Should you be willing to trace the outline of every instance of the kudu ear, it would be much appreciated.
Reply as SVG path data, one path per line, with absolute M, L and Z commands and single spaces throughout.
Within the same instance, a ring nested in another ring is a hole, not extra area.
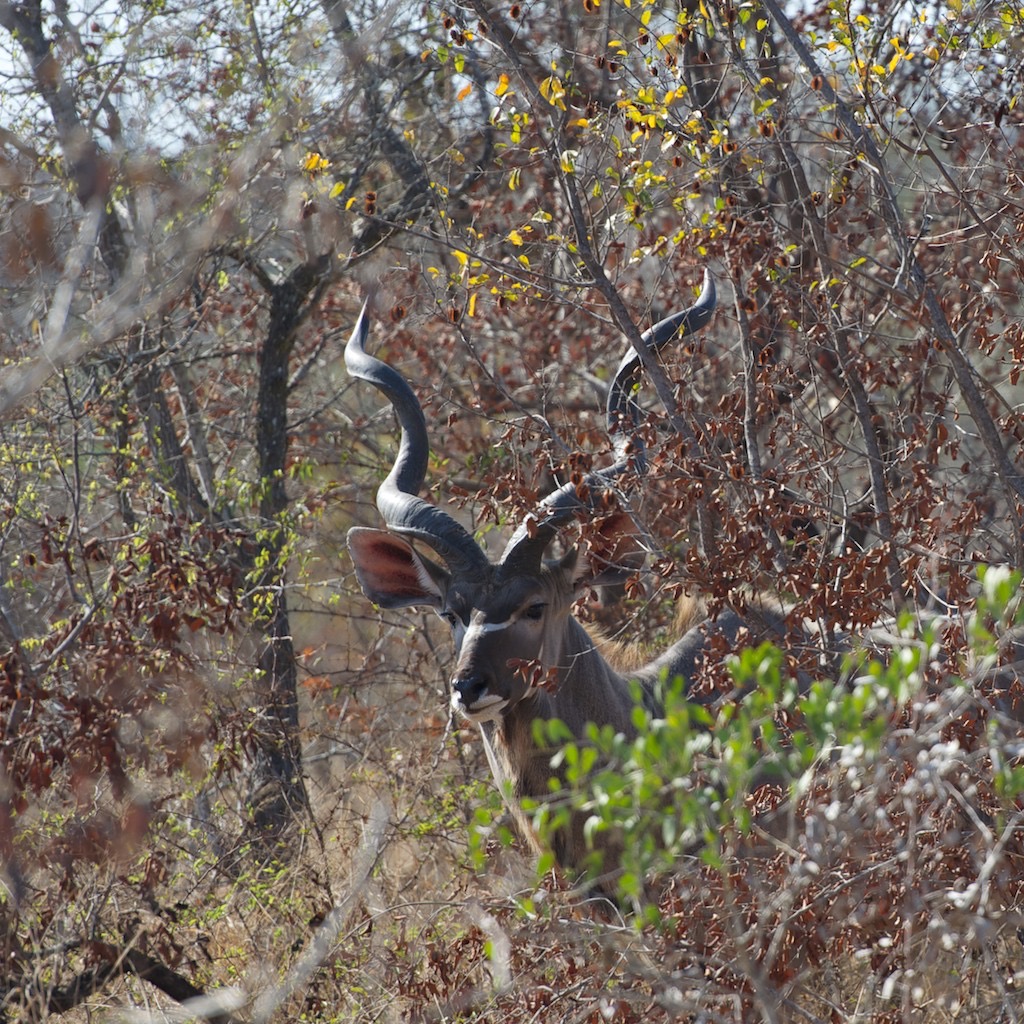
M 358 580 L 365 595 L 376 605 L 387 609 L 419 605 L 437 608 L 442 606 L 449 576 L 443 568 L 415 551 L 409 543 L 400 537 L 382 530 L 356 527 L 349 530 L 347 537 L 348 547 L 355 566 Z
M 586 586 L 608 586 L 622 583 L 643 566 L 648 552 L 642 541 L 641 534 L 631 516 L 623 512 L 618 512 L 605 518 L 593 529 L 588 531 L 585 545 L 579 545 L 567 553 L 561 561 L 561 567 L 570 574 L 575 589 Z

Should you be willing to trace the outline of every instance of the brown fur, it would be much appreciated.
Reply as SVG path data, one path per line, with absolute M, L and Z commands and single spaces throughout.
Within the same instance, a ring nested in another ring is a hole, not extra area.
M 641 642 L 624 640 L 612 635 L 606 625 L 588 621 L 584 627 L 601 655 L 616 672 L 628 674 L 641 668 L 653 659 L 655 655 L 650 646 Z M 676 603 L 671 634 L 674 642 L 706 619 L 706 611 L 702 602 L 684 593 Z
M 709 633 L 718 633 L 732 643 L 744 624 L 731 610 L 688 629 L 670 649 L 643 664 L 643 647 L 607 640 L 600 631 L 587 629 L 570 614 L 583 588 L 602 585 L 615 571 L 574 551 L 535 570 L 497 563 L 455 577 L 424 559 L 403 539 L 360 529 L 350 543 L 365 590 L 380 603 L 431 604 L 451 623 L 459 655 L 452 681 L 454 707 L 489 733 L 503 773 L 512 784 L 516 823 L 531 841 L 537 842 L 520 803 L 526 797 L 541 803 L 560 800 L 549 784 L 553 750 L 539 748 L 534 739 L 535 722 L 560 719 L 577 742 L 585 742 L 588 724 L 609 727 L 628 738 L 634 737 L 635 684 L 639 685 L 642 703 L 652 715 L 661 711 L 656 694 L 662 675 L 692 679 L 700 667 Z M 559 864 L 575 874 L 582 870 L 590 853 L 584 834 L 586 815 L 577 813 L 566 828 L 552 836 L 552 848 Z M 616 874 L 621 853 L 620 837 L 603 833 L 597 838 L 607 876 Z M 676 619 L 686 624 L 696 616 L 698 605 L 687 600 Z M 779 620 L 769 615 L 766 631 L 778 630 Z M 630 666 L 618 672 L 613 663 Z

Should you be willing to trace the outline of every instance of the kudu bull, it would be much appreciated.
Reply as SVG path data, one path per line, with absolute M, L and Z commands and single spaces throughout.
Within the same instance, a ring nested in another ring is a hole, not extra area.
M 452 629 L 457 655 L 451 693 L 452 706 L 462 717 L 480 725 L 495 755 L 491 768 L 512 781 L 516 821 L 525 836 L 536 842 L 518 802 L 523 798 L 550 800 L 551 751 L 536 747 L 533 722 L 558 718 L 582 741 L 587 723 L 611 727 L 627 736 L 633 736 L 634 682 L 649 712 L 658 714 L 657 684 L 666 676 L 692 678 L 711 629 L 734 637 L 741 622 L 731 611 L 692 629 L 660 657 L 624 678 L 601 656 L 600 643 L 572 615 L 573 603 L 585 588 L 622 581 L 641 565 L 646 552 L 638 530 L 625 512 L 607 517 L 594 545 L 574 547 L 557 560 L 545 561 L 545 553 L 561 527 L 574 518 L 592 516 L 613 486 L 613 479 L 629 467 L 644 469 L 643 444 L 635 432 L 638 410 L 630 395 L 639 376 L 640 358 L 632 349 L 622 360 L 609 389 L 606 418 L 617 449 L 615 465 L 566 484 L 547 497 L 513 534 L 498 562 L 491 562 L 469 532 L 451 516 L 418 496 L 429 463 L 425 416 L 411 388 L 396 370 L 364 352 L 369 324 L 365 305 L 344 353 L 348 373 L 374 384 L 390 400 L 401 426 L 401 441 L 393 468 L 377 492 L 377 505 L 388 529 L 352 528 L 347 542 L 365 595 L 382 608 L 432 606 Z M 699 331 L 711 318 L 716 300 L 714 282 L 706 273 L 702 292 L 693 306 L 662 321 L 642 335 L 645 346 L 657 350 L 675 337 Z M 561 867 L 579 870 L 587 855 L 582 814 L 553 839 L 553 851 Z M 602 837 L 605 869 L 615 871 L 614 837 Z M 411 541 L 423 542 L 444 562 L 444 566 L 416 550 Z

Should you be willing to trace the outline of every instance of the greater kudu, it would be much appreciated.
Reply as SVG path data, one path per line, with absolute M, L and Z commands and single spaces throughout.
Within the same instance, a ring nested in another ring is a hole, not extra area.
M 616 443 L 616 464 L 555 490 L 515 532 L 497 562 L 491 562 L 469 532 L 448 514 L 418 496 L 429 463 L 425 416 L 411 388 L 396 370 L 364 352 L 369 325 L 365 305 L 345 350 L 348 372 L 375 385 L 390 400 L 402 428 L 396 463 L 378 490 L 376 503 L 388 530 L 352 528 L 347 539 L 363 592 L 384 609 L 418 605 L 433 607 L 452 629 L 458 659 L 452 680 L 452 706 L 462 717 L 479 724 L 496 756 L 491 769 L 512 781 L 516 818 L 521 831 L 533 841 L 533 834 L 517 802 L 524 797 L 550 799 L 551 751 L 536 747 L 533 724 L 536 719 L 559 719 L 582 741 L 587 723 L 610 727 L 628 736 L 635 735 L 633 683 L 638 684 L 644 705 L 656 715 L 658 683 L 666 676 L 692 678 L 710 628 L 734 636 L 740 623 L 731 611 L 688 632 L 663 655 L 625 677 L 614 670 L 601 654 L 599 642 L 572 616 L 573 603 L 585 588 L 621 580 L 640 567 L 646 552 L 639 532 L 627 513 L 608 516 L 589 547 L 576 546 L 555 561 L 543 559 L 559 529 L 574 517 L 591 517 L 613 486 L 613 479 L 630 465 L 643 468 L 643 445 L 633 429 L 638 411 L 630 395 L 639 376 L 640 358 L 632 349 L 623 358 L 609 390 L 607 418 Z M 643 334 L 643 343 L 655 351 L 677 336 L 694 334 L 710 320 L 717 300 L 713 280 L 706 273 L 702 292 L 693 306 L 662 321 Z M 555 858 L 565 868 L 580 869 L 587 854 L 582 816 L 553 840 Z M 616 856 L 613 837 L 605 837 L 605 868 L 614 871 Z M 444 566 L 416 550 L 410 541 L 421 541 L 443 560 Z

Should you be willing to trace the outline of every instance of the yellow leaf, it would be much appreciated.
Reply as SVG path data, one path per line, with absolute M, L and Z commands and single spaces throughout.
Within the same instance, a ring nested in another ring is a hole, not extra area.
M 330 162 L 317 152 L 311 151 L 307 153 L 303 163 L 304 170 L 310 173 L 318 173 L 324 170 L 330 166 Z
M 521 168 L 516 168 L 511 171 L 509 177 L 508 186 L 510 190 L 516 190 L 520 187 L 521 181 Z
M 471 93 L 473 88 L 472 83 L 467 83 L 459 92 L 456 97 L 458 102 L 464 101 Z
M 517 230 L 514 229 L 508 233 L 507 240 L 517 247 L 522 245 L 524 241 L 522 234 Z
M 330 191 L 329 196 L 332 199 L 338 197 L 344 190 L 346 186 L 344 182 L 337 182 Z
M 518 262 L 523 266 L 528 269 L 530 266 L 530 262 L 528 258 L 525 254 L 518 255 Z
M 475 292 L 470 294 L 467 312 L 468 317 L 474 317 L 477 298 L 477 294 Z
M 562 82 L 555 76 L 550 76 L 542 81 L 539 88 L 543 98 L 547 100 L 549 104 L 562 110 L 566 110 L 566 106 L 564 98 L 566 91 Z
M 505 95 L 509 88 L 510 80 L 508 75 L 503 72 L 500 76 L 498 84 L 495 89 L 495 95 L 498 97 Z
M 452 254 L 463 268 L 468 265 L 468 254 L 460 250 L 453 250 Z

